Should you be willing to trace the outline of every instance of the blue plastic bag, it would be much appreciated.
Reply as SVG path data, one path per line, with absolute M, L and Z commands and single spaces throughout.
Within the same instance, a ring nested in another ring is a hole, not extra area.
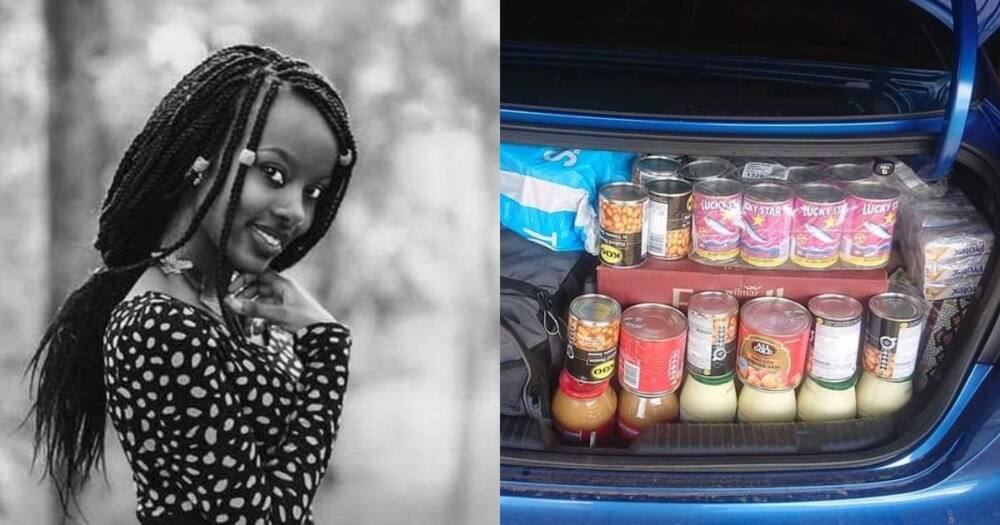
M 597 197 L 599 188 L 605 184 L 629 180 L 635 154 L 631 153 L 532 146 L 500 143 L 500 221 L 502 225 L 527 239 L 557 251 L 574 251 L 585 250 L 593 254 L 597 254 Z

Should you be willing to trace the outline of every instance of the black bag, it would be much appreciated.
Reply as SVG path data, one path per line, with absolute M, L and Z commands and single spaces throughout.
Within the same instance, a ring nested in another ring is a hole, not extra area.
M 501 386 L 500 411 L 502 415 L 521 416 L 526 415 L 536 419 L 550 419 L 550 394 L 563 360 L 566 341 L 565 315 L 570 301 L 582 293 L 585 279 L 592 273 L 595 266 L 594 258 L 585 252 L 555 252 L 524 239 L 509 230 L 502 229 L 500 247 L 501 254 L 500 343 Z

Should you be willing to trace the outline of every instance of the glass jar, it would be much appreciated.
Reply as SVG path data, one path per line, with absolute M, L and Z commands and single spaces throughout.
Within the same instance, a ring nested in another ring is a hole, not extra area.
M 646 428 L 657 423 L 670 422 L 676 422 L 678 418 L 679 404 L 677 395 L 673 392 L 665 394 L 649 396 L 638 394 L 623 388 L 619 394 L 618 401 L 618 436 L 623 443 L 628 444 Z
M 614 441 L 617 398 L 614 389 L 610 387 L 610 380 L 596 383 L 589 383 L 576 380 L 563 370 L 560 376 L 559 385 L 552 402 L 552 414 L 555 426 L 565 442 L 592 447 L 609 445 Z

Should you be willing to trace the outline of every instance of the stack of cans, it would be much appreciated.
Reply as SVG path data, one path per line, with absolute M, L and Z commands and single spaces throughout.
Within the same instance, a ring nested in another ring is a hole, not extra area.
M 619 439 L 629 443 L 646 427 L 652 424 L 676 419 L 677 398 L 675 393 L 681 384 L 687 335 L 687 322 L 683 313 L 671 306 L 652 303 L 634 305 L 624 311 L 621 328 L 619 352 L 618 383 L 622 390 L 620 400 L 630 399 L 631 403 L 620 403 L 618 423 Z M 655 415 L 648 413 L 654 408 L 662 407 Z

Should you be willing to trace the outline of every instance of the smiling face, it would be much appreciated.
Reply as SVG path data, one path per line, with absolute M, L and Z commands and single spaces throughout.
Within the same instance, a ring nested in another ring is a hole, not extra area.
M 263 129 L 254 165 L 248 167 L 239 206 L 235 210 L 227 246 L 227 257 L 237 271 L 251 273 L 260 273 L 266 270 L 270 262 L 296 238 L 305 233 L 313 222 L 319 197 L 330 188 L 332 175 L 338 156 L 338 146 L 335 136 L 318 110 L 300 94 L 285 88 L 275 98 Z M 217 252 L 237 166 L 236 162 L 220 194 L 202 221 L 195 245 L 200 253 L 194 257 L 203 262 L 209 255 L 205 251 Z M 199 193 L 205 193 L 210 184 L 202 183 Z

